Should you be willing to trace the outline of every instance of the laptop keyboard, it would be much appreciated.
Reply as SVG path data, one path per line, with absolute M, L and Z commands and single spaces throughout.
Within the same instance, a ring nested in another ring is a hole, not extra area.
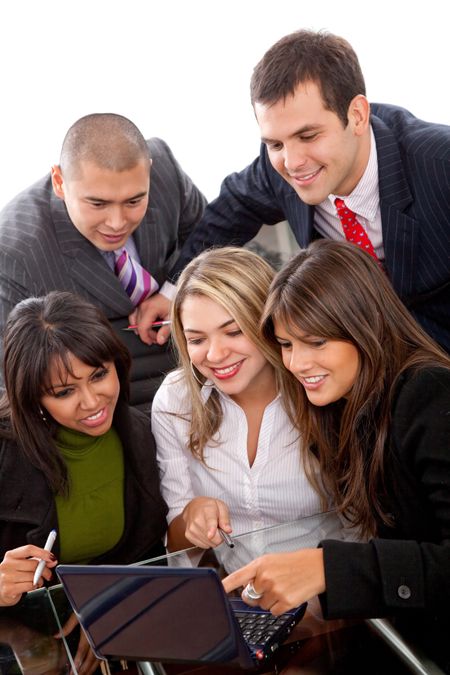
M 234 611 L 245 640 L 250 645 L 265 645 L 272 640 L 281 627 L 286 625 L 289 615 L 285 614 L 276 617 L 271 614 Z

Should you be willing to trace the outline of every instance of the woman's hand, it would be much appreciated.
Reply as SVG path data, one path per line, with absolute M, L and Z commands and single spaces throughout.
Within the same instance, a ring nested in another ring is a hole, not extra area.
M 279 615 L 299 605 L 326 590 L 323 557 L 323 549 L 304 549 L 293 552 L 270 554 L 260 557 L 226 577 L 222 582 L 227 593 L 241 586 L 244 587 L 242 598 L 246 603 L 253 606 L 257 605 L 271 612 L 275 615 Z M 250 600 L 245 593 L 245 586 L 251 582 L 256 593 L 264 595 L 258 600 Z
M 3 560 L 0 564 L 0 606 L 10 606 L 16 604 L 20 599 L 22 594 L 30 591 L 43 585 L 44 579 L 48 581 L 52 578 L 52 573 L 51 568 L 56 567 L 57 561 L 53 553 L 33 545 L 26 545 L 6 552 Z M 42 558 L 46 563 L 41 578 L 36 586 L 33 585 L 33 578 L 38 563 Z
M 206 497 L 196 497 L 189 502 L 184 509 L 181 516 L 185 524 L 185 537 L 194 544 L 202 548 L 208 548 L 216 546 L 222 543 L 222 539 L 217 528 L 219 527 L 229 534 L 232 532 L 229 516 L 229 511 L 227 506 L 222 500 Z
M 82 628 L 80 630 L 80 638 L 77 650 L 74 659 L 74 664 L 78 675 L 90 675 L 94 673 L 99 666 L 100 662 L 92 651 L 88 641 Z M 55 638 L 60 638 L 65 637 L 71 633 L 74 628 L 79 624 L 75 614 L 71 614 L 61 631 L 54 635 Z

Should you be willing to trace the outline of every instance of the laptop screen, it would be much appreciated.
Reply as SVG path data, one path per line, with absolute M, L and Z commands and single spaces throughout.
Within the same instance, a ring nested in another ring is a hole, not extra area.
M 80 620 L 96 653 L 102 657 L 116 657 L 134 660 L 173 661 L 228 661 L 234 659 L 241 650 L 236 634 L 230 606 L 220 581 L 215 571 L 207 568 L 184 569 L 163 567 L 87 566 L 60 565 L 57 570 L 70 601 Z

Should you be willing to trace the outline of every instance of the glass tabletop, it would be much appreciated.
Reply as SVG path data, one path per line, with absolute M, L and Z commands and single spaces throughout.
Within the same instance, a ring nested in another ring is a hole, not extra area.
M 354 673 L 377 674 L 383 670 L 401 675 L 409 673 L 440 675 L 442 671 L 424 656 L 406 644 L 389 623 L 383 620 L 363 621 L 327 621 L 323 619 L 318 599 L 309 602 L 306 614 L 280 650 L 275 661 L 266 672 L 281 673 L 285 675 L 305 673 L 309 675 L 327 673 L 350 675 Z M 16 673 L 77 673 L 73 660 L 78 642 L 78 634 L 76 630 L 67 639 L 54 637 L 71 614 L 71 608 L 61 586 L 57 586 L 28 593 L 16 607 L 0 609 L 0 672 L 9 675 Z M 288 551 L 315 546 L 324 538 L 354 538 L 352 532 L 343 528 L 335 513 L 327 512 L 285 524 L 258 529 L 232 538 L 233 548 L 224 543 L 213 549 L 190 548 L 148 560 L 138 561 L 134 565 L 182 567 L 213 567 L 221 578 L 258 556 L 271 552 Z M 198 675 L 217 675 L 238 672 L 237 668 L 197 665 L 139 663 L 130 669 L 144 674 L 177 675 L 194 673 Z
M 0 674 L 5 675 L 13 675 L 20 673 L 35 675 L 50 673 L 55 675 L 69 673 L 71 669 L 70 656 L 71 640 L 67 641 L 56 636 L 61 626 L 72 612 L 61 585 L 52 589 L 40 589 L 24 595 L 19 603 L 12 607 L 0 607 Z
M 157 565 L 164 564 L 181 567 L 200 566 L 214 567 L 222 578 L 259 556 L 269 553 L 294 551 L 300 548 L 315 548 L 322 539 L 327 538 L 339 539 L 354 538 L 352 530 L 344 528 L 342 522 L 334 511 L 319 513 L 295 521 L 261 528 L 235 536 L 231 535 L 232 547 L 224 542 L 215 548 L 205 549 L 194 547 L 135 563 L 137 565 Z

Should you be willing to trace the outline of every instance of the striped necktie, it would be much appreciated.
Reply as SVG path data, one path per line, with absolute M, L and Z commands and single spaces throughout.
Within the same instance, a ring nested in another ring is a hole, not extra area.
M 367 251 L 373 258 L 379 262 L 379 259 L 369 238 L 366 231 L 356 218 L 356 214 L 347 207 L 342 199 L 336 197 L 335 202 L 337 213 L 341 222 L 346 239 L 351 242 Z
M 115 272 L 121 284 L 130 298 L 131 301 L 135 307 L 159 289 L 159 285 L 149 272 L 142 267 L 139 262 L 130 257 L 127 250 L 114 251 L 115 259 Z

